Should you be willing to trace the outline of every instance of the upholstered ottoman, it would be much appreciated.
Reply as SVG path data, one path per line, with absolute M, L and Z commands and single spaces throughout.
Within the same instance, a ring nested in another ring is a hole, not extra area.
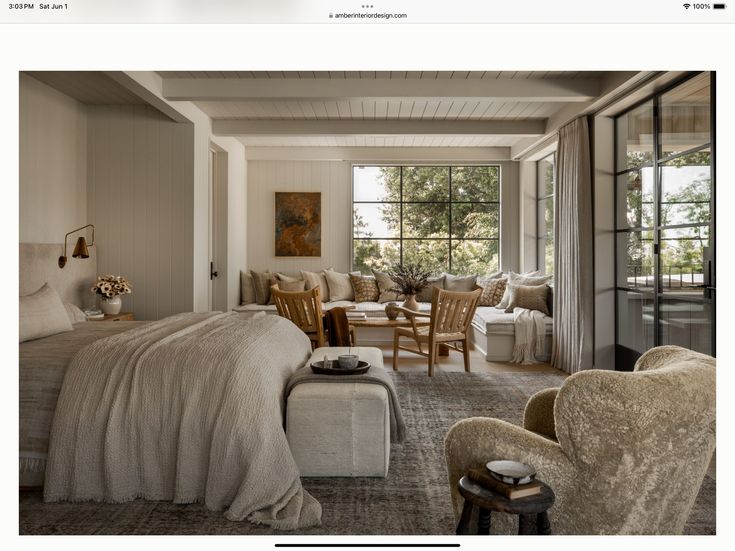
M 390 449 L 390 416 L 388 391 L 381 385 L 356 382 L 350 382 L 350 376 L 346 376 L 338 382 L 309 382 L 295 385 L 287 398 L 287 418 L 286 423 L 288 442 L 303 477 L 384 477 L 388 473 Z M 383 370 L 382 350 L 370 347 L 351 347 L 349 352 Z M 337 355 L 349 353 L 347 348 L 333 347 L 316 349 L 309 363 L 323 359 L 326 353 L 330 359 L 336 359 Z

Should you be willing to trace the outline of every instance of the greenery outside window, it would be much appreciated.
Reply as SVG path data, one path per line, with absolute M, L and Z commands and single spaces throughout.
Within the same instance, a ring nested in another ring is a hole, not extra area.
M 500 166 L 355 166 L 353 170 L 353 247 L 352 268 L 367 273 L 372 269 L 384 270 L 401 263 L 414 263 L 436 274 L 446 271 L 461 274 L 483 274 L 499 271 L 500 203 Z
M 543 273 L 550 275 L 554 273 L 554 204 L 555 182 L 555 152 L 537 161 L 537 267 Z

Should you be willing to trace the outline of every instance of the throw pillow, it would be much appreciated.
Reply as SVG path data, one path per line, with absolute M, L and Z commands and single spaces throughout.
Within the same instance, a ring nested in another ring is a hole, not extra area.
M 376 280 L 373 276 L 367 276 L 351 274 L 349 276 L 353 288 L 355 300 L 357 302 L 375 302 L 378 300 L 380 293 Z
M 277 273 L 276 276 L 279 281 L 284 282 L 295 282 L 303 280 L 303 278 L 289 276 L 281 273 Z
M 477 279 L 477 285 L 483 289 L 478 304 L 480 306 L 495 306 L 500 303 L 505 291 L 507 284 L 507 278 L 492 278 L 484 276 Z
M 87 320 L 86 316 L 82 310 L 75 305 L 70 303 L 63 303 L 69 320 L 71 324 L 77 323 L 86 322 Z
M 445 276 L 443 275 L 438 277 L 428 279 L 429 285 L 422 290 L 417 296 L 417 301 L 422 302 L 431 302 L 433 293 L 433 288 L 435 287 L 441 289 L 445 289 Z
M 241 281 L 241 304 L 248 304 L 255 303 L 256 299 L 255 292 L 252 275 L 248 272 L 240 271 Z
M 301 277 L 305 280 L 306 284 L 305 290 L 310 290 L 318 286 L 320 289 L 321 302 L 327 302 L 330 300 L 329 287 L 324 272 L 315 272 L 301 271 Z
M 251 270 L 250 272 L 252 276 L 256 299 L 257 304 L 262 305 L 273 304 L 271 298 L 270 287 L 277 283 L 276 275 L 268 271 L 264 272 L 258 272 Z
M 508 313 L 512 313 L 514 308 L 518 307 L 533 310 L 537 310 L 548 316 L 550 313 L 547 307 L 547 300 L 549 288 L 547 284 L 531 286 L 509 283 L 508 286 L 510 296 L 508 305 L 504 312 Z
M 19 342 L 23 342 L 73 330 L 73 328 L 61 299 L 57 292 L 46 283 L 39 290 L 31 294 L 19 297 Z
M 351 301 L 355 300 L 354 291 L 350 279 L 350 274 L 337 272 L 331 269 L 328 269 L 324 271 L 329 290 L 330 301 Z M 349 273 L 359 275 L 359 272 L 351 272 Z
M 304 292 L 306 283 L 304 280 L 295 279 L 294 281 L 290 281 L 278 280 L 278 289 L 283 291 L 294 292 Z
M 380 293 L 378 300 L 379 303 L 384 303 L 394 301 L 405 300 L 405 296 L 397 292 L 392 290 L 395 286 L 395 284 L 390 278 L 387 273 L 382 272 L 372 269 L 372 272 L 378 285 Z
M 549 282 L 553 277 L 553 275 L 545 276 L 531 276 L 523 274 L 518 274 L 511 271 L 508 275 L 508 285 L 512 284 L 530 286 L 534 286 L 543 285 Z M 506 290 L 500 302 L 496 307 L 503 309 L 507 309 L 509 302 L 509 290 L 506 286 Z
M 463 276 L 456 276 L 448 273 L 444 274 L 445 278 L 445 289 L 450 291 L 459 292 L 470 292 L 476 290 L 476 285 L 477 275 Z

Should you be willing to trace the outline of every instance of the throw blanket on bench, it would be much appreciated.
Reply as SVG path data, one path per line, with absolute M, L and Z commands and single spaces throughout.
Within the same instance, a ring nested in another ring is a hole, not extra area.
M 391 377 L 383 368 L 373 365 L 365 374 L 342 376 L 337 376 L 318 374 L 313 373 L 310 366 L 306 365 L 295 373 L 288 382 L 286 389 L 287 398 L 293 388 L 300 384 L 317 382 L 322 383 L 361 383 L 382 385 L 388 391 L 390 416 L 390 438 L 393 443 L 404 442 L 406 431 L 405 425 L 397 395 Z
M 292 323 L 275 315 L 246 319 L 235 313 L 226 313 L 180 314 L 91 343 L 74 357 L 65 376 L 52 427 L 44 497 L 45 501 L 80 500 L 122 502 L 140 498 L 180 503 L 203 502 L 209 509 L 224 510 L 228 520 L 247 520 L 281 529 L 304 528 L 320 524 L 322 506 L 301 487 L 300 475 L 283 430 L 284 388 L 291 374 L 304 364 L 310 354 L 310 340 Z
M 513 312 L 514 318 L 515 342 L 511 362 L 516 363 L 528 364 L 539 363 L 535 360 L 536 355 L 542 355 L 544 351 L 545 331 L 544 314 L 539 311 L 516 307 Z

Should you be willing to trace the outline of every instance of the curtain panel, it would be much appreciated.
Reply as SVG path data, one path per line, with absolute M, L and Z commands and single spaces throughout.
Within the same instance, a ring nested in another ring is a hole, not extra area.
M 569 374 L 593 367 L 593 237 L 590 148 L 588 123 L 586 117 L 581 117 L 559 129 L 556 165 L 556 179 L 554 221 L 554 250 L 555 272 L 552 353 L 551 364 Z

